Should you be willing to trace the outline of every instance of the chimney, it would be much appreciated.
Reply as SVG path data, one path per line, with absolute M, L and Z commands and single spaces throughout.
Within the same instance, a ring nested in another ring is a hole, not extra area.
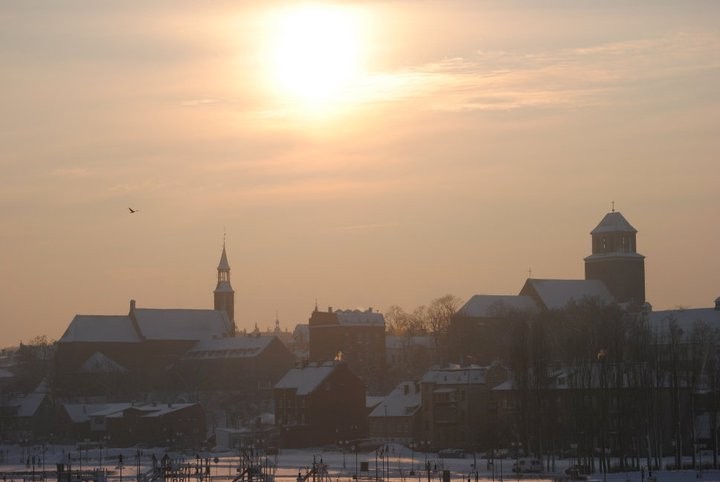
M 369 312 L 367 313 L 373 313 L 373 308 L 371 307 L 369 307 L 367 311 Z
M 131 299 L 130 302 L 130 313 L 133 313 L 135 310 L 136 305 L 136 301 L 133 299 Z
M 329 306 L 328 309 L 328 313 L 332 313 L 333 312 L 332 307 L 333 306 Z

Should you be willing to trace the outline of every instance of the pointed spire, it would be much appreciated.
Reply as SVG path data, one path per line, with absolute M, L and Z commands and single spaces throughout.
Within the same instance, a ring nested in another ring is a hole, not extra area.
M 229 271 L 230 267 L 227 259 L 226 248 L 225 239 L 223 241 L 223 247 L 221 256 L 220 261 L 218 267 L 218 271 Z M 224 237 L 225 238 L 225 234 Z

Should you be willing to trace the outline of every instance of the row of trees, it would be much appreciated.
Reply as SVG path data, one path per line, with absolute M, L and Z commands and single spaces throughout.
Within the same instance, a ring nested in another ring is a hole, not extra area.
M 698 320 L 690 326 L 681 324 L 672 314 L 651 326 L 646 313 L 588 299 L 557 310 L 522 312 L 498 308 L 497 317 L 491 320 L 468 320 L 456 315 L 450 326 L 446 353 L 465 353 L 482 360 L 488 350 L 513 371 L 515 410 L 503 420 L 497 420 L 495 433 L 485 439 L 495 446 L 519 446 L 539 456 L 554 454 L 564 449 L 604 471 L 610 470 L 610 454 L 620 467 L 659 466 L 663 454 L 675 454 L 675 466 L 681 466 L 681 455 L 689 456 L 693 467 L 699 466 L 699 447 L 712 448 L 712 465 L 717 467 L 717 419 L 720 384 L 719 334 L 717 329 Z M 454 331 L 454 324 L 467 328 Z M 480 351 L 472 352 L 472 347 L 480 347 Z

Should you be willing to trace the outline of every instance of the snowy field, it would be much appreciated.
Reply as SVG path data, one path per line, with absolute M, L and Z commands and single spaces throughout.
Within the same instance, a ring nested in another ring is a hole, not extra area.
M 326 482 L 352 482 L 356 474 L 360 482 L 371 482 L 377 478 L 397 482 L 441 482 L 443 471 L 448 469 L 452 482 L 475 482 L 529 480 L 549 481 L 564 480 L 564 471 L 573 461 L 559 460 L 552 472 L 533 476 L 527 474 L 519 477 L 511 471 L 514 459 L 496 460 L 494 472 L 486 459 L 475 458 L 442 459 L 433 454 L 414 453 L 402 445 L 391 445 L 387 457 L 376 457 L 376 452 L 358 453 L 324 449 L 281 450 L 277 456 L 268 456 L 268 463 L 275 466 L 277 482 L 294 482 L 299 473 L 305 473 L 312 465 L 314 460 L 327 466 Z M 163 448 L 92 449 L 80 451 L 74 446 L 0 446 L 0 471 L 6 481 L 31 481 L 33 471 L 38 481 L 43 470 L 54 471 L 57 463 L 71 463 L 73 470 L 104 469 L 108 471 L 108 482 L 136 482 L 138 471 L 142 474 L 152 469 L 154 457 L 156 463 L 166 455 L 176 463 L 196 464 L 199 458 L 210 460 L 211 479 L 220 482 L 232 479 L 240 462 L 239 454 L 227 452 L 219 453 L 183 453 L 167 451 Z M 706 481 L 720 481 L 720 471 L 709 470 L 700 472 L 690 471 L 663 471 L 652 473 L 657 482 Z M 609 474 L 592 474 L 586 479 L 593 481 L 636 482 L 649 481 L 647 473 L 629 472 Z M 367 465 L 368 471 L 361 471 L 364 461 Z M 117 463 L 121 454 L 123 459 L 122 467 Z M 427 462 L 431 466 L 430 474 L 425 469 Z M 477 479 L 474 467 L 477 463 Z M 48 479 L 56 480 L 54 474 Z

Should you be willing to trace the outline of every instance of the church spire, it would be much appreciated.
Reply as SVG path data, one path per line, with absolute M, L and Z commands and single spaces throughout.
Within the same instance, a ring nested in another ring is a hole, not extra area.
M 231 322 L 234 322 L 234 291 L 230 282 L 230 266 L 227 257 L 225 240 L 224 238 L 222 251 L 219 263 L 217 269 L 217 284 L 214 293 L 214 310 L 222 310 L 226 312 Z

